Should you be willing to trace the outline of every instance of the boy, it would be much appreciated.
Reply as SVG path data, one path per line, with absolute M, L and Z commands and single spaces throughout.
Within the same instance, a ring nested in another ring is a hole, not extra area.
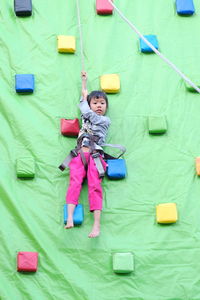
M 68 205 L 68 219 L 65 228 L 68 229 L 73 227 L 73 215 L 75 207 L 78 203 L 78 200 L 84 178 L 87 176 L 88 184 L 88 190 L 90 211 L 94 213 L 94 221 L 92 229 L 88 237 L 93 238 L 99 236 L 100 232 L 100 219 L 102 207 L 102 189 L 101 185 L 102 179 L 99 175 L 98 168 L 93 158 L 99 155 L 100 162 L 105 170 L 106 168 L 106 164 L 102 157 L 103 150 L 101 146 L 105 143 L 106 135 L 110 124 L 110 120 L 108 117 L 104 116 L 108 107 L 108 100 L 106 94 L 100 91 L 94 91 L 89 94 L 89 96 L 86 88 L 87 76 L 86 72 L 81 72 L 82 82 L 82 95 L 79 107 L 82 114 L 82 127 L 79 133 L 77 144 L 79 150 L 77 156 L 73 158 L 69 164 L 70 172 L 70 181 L 66 197 L 66 201 Z

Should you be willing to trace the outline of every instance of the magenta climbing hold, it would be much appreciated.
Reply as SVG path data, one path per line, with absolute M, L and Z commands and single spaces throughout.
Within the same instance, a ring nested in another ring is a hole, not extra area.
M 97 14 L 102 15 L 108 15 L 113 13 L 113 8 L 111 4 L 110 4 L 108 0 L 96 0 L 96 8 Z

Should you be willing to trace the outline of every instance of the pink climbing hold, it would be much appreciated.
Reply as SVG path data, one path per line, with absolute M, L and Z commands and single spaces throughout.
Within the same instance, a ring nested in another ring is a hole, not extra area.
M 113 13 L 113 7 L 109 2 L 108 0 L 96 0 L 96 8 L 97 14 L 102 15 L 108 15 Z

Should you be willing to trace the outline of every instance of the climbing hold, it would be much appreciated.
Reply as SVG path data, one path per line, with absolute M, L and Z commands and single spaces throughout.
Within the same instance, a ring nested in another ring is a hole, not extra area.
M 195 11 L 194 4 L 193 5 L 193 0 L 176 0 L 176 6 L 177 14 L 182 15 L 193 15 Z
M 118 93 L 120 90 L 120 79 L 118 74 L 105 74 L 107 75 L 102 75 L 100 78 L 100 85 L 102 90 L 107 93 Z
M 164 116 L 149 116 L 148 119 L 148 125 L 149 133 L 154 134 L 161 134 L 166 132 L 167 130 L 167 126 L 166 117 Z
M 58 37 L 57 35 L 58 45 L 58 52 L 63 53 L 75 53 L 76 49 L 76 43 L 75 38 L 76 37 L 72 36 L 59 35 Z
M 188 82 L 184 81 L 185 86 L 188 91 L 194 93 L 198 93 L 197 90 L 192 87 Z M 195 79 L 196 78 L 198 77 L 196 76 L 191 76 L 191 77 L 193 81 L 196 85 L 199 89 L 200 87 L 200 81 Z
M 78 204 L 75 208 L 73 217 L 74 225 L 81 225 L 84 219 L 84 213 L 83 206 L 82 204 Z M 64 224 L 68 223 L 67 222 L 68 215 L 67 208 L 67 204 L 65 204 L 64 207 Z
M 32 74 L 16 74 L 15 77 L 15 88 L 17 93 L 33 93 L 34 89 L 34 75 Z
M 196 173 L 199 177 L 200 173 L 200 157 L 197 157 L 196 160 Z
M 106 172 L 107 176 L 111 179 L 120 179 L 125 178 L 127 173 L 125 160 L 123 159 L 110 159 L 106 160 L 107 164 L 107 168 Z
M 145 38 L 158 50 L 159 47 L 158 42 L 156 35 L 144 35 Z M 140 37 L 140 51 L 144 53 L 149 53 L 154 52 Z
M 96 0 L 96 8 L 97 14 L 101 15 L 105 15 L 112 14 L 113 12 L 113 7 L 109 2 L 108 0 Z
M 163 203 L 165 204 L 160 204 L 156 206 L 156 213 L 157 223 L 161 223 L 165 224 L 170 223 L 174 223 L 176 222 L 178 218 L 177 214 L 177 210 L 176 203 Z
M 22 157 L 24 158 L 19 158 L 17 159 L 16 168 L 17 177 L 20 178 L 34 178 L 35 174 L 35 163 L 33 158 L 31 157 Z
M 23 17 L 27 16 L 31 16 L 32 14 L 32 0 L 14 0 L 14 8 L 16 16 Z
M 38 263 L 38 253 L 36 252 L 18 252 L 17 257 L 17 271 L 20 272 L 35 272 L 37 271 Z
M 62 117 L 61 122 L 61 131 L 62 135 L 67 136 L 78 136 L 80 129 L 79 122 L 78 118 L 74 119 L 63 119 Z
M 116 273 L 132 273 L 130 272 L 134 271 L 134 258 L 132 253 L 128 252 L 126 253 L 114 253 L 113 256 L 113 271 Z

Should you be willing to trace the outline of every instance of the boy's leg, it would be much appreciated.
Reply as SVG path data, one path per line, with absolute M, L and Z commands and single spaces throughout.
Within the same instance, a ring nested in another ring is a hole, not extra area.
M 94 221 L 92 229 L 89 235 L 87 236 L 90 238 L 98 237 L 100 233 L 100 222 L 101 210 L 94 210 Z
M 68 204 L 67 208 L 68 214 L 67 223 L 65 227 L 64 228 L 68 229 L 74 227 L 73 218 L 73 216 L 76 205 L 72 204 Z
M 94 211 L 94 222 L 92 230 L 89 235 L 89 237 L 95 237 L 99 236 L 100 232 L 100 218 L 102 207 L 102 201 L 103 195 L 101 183 L 103 178 L 99 178 L 98 170 L 97 169 L 94 161 L 91 155 L 90 156 L 88 166 L 87 176 L 88 182 L 88 191 L 89 199 L 90 211 Z M 106 164 L 102 159 L 102 161 L 104 168 L 106 168 Z
M 70 180 L 68 189 L 66 197 L 66 202 L 68 205 L 68 218 L 67 223 L 65 227 L 66 229 L 71 228 L 74 226 L 73 221 L 73 215 L 75 207 L 78 203 L 78 201 L 83 181 L 84 177 L 86 176 L 86 172 L 83 164 L 81 158 L 80 154 L 78 154 L 78 156 L 73 158 L 70 163 L 69 165 L 70 171 Z

